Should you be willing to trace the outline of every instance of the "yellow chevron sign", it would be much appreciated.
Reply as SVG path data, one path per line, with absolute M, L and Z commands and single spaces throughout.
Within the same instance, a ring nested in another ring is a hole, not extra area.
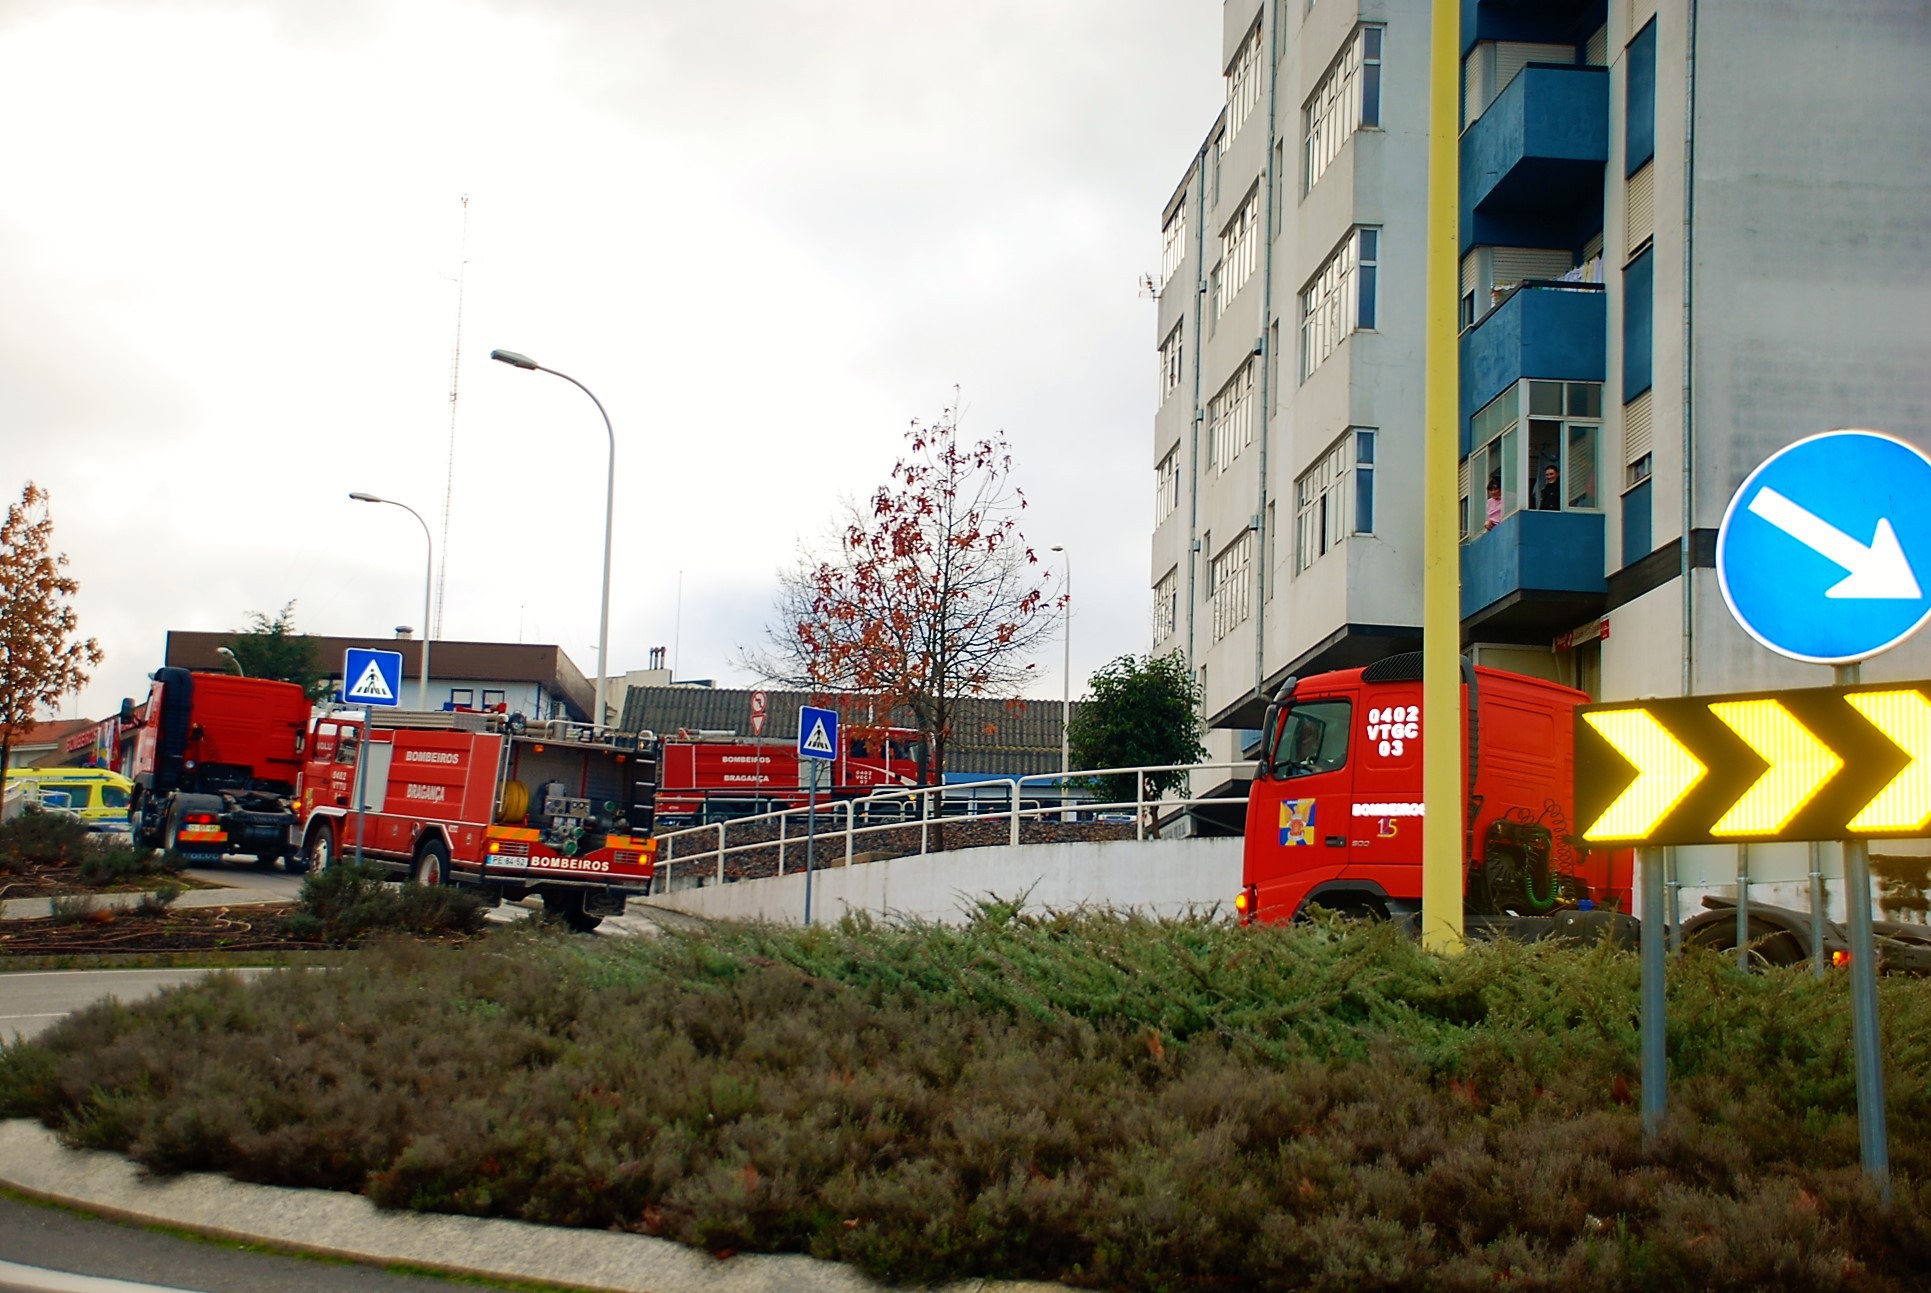
M 1595 844 L 1674 844 L 1931 836 L 1931 682 L 1623 702 L 1586 706 L 1577 711 L 1574 809 L 1585 840 Z

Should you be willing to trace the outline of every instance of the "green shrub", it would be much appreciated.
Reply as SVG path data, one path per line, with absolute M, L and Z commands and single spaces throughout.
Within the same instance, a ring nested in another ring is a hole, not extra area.
M 181 886 L 171 883 L 165 883 L 143 894 L 135 909 L 138 915 L 152 917 L 163 915 L 168 911 L 183 892 Z
M 85 884 L 101 887 L 178 874 L 185 866 L 185 861 L 173 853 L 164 853 L 95 835 L 79 860 L 79 880 Z
M 31 806 L 10 821 L 0 825 L 0 869 L 18 874 L 33 866 L 71 866 L 81 862 L 88 849 L 89 831 L 82 821 L 65 813 L 45 812 Z
M 94 918 L 100 910 L 95 899 L 88 895 L 59 895 L 50 899 L 49 918 L 56 924 L 76 924 Z
M 1883 1211 L 1860 1170 L 1845 980 L 1791 972 L 1745 975 L 1717 955 L 1690 955 L 1670 965 L 1670 1116 L 1657 1143 L 1646 1146 L 1638 1103 L 1638 965 L 1627 952 L 1499 945 L 1436 958 L 1385 927 L 1255 928 L 1097 916 L 1027 916 L 990 901 L 963 930 L 858 918 L 808 931 L 737 925 L 619 941 L 507 928 L 461 949 L 388 942 L 329 972 L 215 978 L 132 1005 L 99 1004 L 0 1054 L 0 1116 L 38 1116 L 72 1143 L 122 1151 L 157 1173 L 216 1169 L 246 1180 L 360 1191 L 381 1205 L 656 1234 L 709 1250 L 809 1251 L 899 1282 L 999 1275 L 1118 1289 L 1531 1289 L 1621 1293 L 1658 1288 L 1901 1291 L 1921 1287 L 1931 1244 L 1931 980 L 1881 983 L 1896 1201 Z M 327 886 L 350 912 L 375 900 L 348 874 Z
M 427 888 L 411 883 L 398 886 L 388 882 L 381 867 L 344 861 L 310 874 L 304 882 L 296 910 L 289 919 L 288 928 L 296 937 L 338 943 L 352 942 L 382 930 L 428 935 L 444 933 L 472 933 L 481 928 L 486 918 L 482 901 L 472 893 L 446 886 Z

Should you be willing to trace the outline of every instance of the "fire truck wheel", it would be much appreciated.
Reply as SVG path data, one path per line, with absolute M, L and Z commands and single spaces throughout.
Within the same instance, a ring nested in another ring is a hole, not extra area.
M 417 856 L 414 878 L 416 883 L 425 887 L 436 887 L 449 883 L 449 854 L 446 846 L 439 839 L 431 839 L 423 844 Z
M 562 920 L 572 931 L 583 933 L 592 932 L 601 924 L 602 917 L 586 913 L 583 904 L 583 894 L 574 892 L 568 893 L 544 892 L 543 899 L 546 916 Z
M 163 827 L 161 846 L 164 853 L 177 853 L 181 824 L 181 814 L 179 804 L 175 803 L 169 806 Z
M 327 822 L 320 822 L 312 829 L 299 853 L 291 854 L 289 862 L 291 872 L 319 874 L 331 864 L 333 851 L 333 830 Z

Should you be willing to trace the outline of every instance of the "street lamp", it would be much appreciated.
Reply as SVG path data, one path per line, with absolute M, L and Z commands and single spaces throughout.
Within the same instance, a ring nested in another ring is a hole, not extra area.
M 592 720 L 593 729 L 605 726 L 606 676 L 609 672 L 608 639 L 611 569 L 612 522 L 614 515 L 614 480 L 615 450 L 614 431 L 607 413 L 599 400 L 587 387 L 569 375 L 545 367 L 517 352 L 494 348 L 490 358 L 518 368 L 550 373 L 576 386 L 592 399 L 604 421 L 609 442 L 601 605 L 596 687 Z
M 216 654 L 226 657 L 229 663 L 233 665 L 236 673 L 242 676 L 246 676 L 245 670 L 232 650 L 225 646 L 216 647 Z
M 1071 569 L 1070 554 L 1063 545 L 1054 545 L 1050 551 L 1062 554 L 1065 560 L 1065 623 L 1063 637 L 1063 694 L 1062 698 L 1061 791 L 1063 801 L 1069 791 L 1069 784 L 1066 779 L 1070 771 L 1070 632 L 1071 610 Z
M 418 709 L 429 710 L 428 687 L 430 672 L 430 642 L 429 629 L 433 590 L 433 543 L 428 526 L 419 513 L 404 503 L 356 490 L 348 495 L 352 500 L 397 506 L 414 517 L 423 529 L 426 545 L 425 607 L 418 698 Z M 345 686 L 353 686 L 353 680 L 345 680 Z

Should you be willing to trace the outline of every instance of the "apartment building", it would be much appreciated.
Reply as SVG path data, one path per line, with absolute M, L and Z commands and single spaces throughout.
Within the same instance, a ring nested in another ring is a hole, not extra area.
M 1931 449 L 1931 131 L 1931 83 L 1919 73 L 1931 51 L 1931 27 L 1918 0 L 1850 0 L 1822 7 L 1701 0 L 1461 0 L 1459 395 L 1462 647 L 1476 658 L 1618 697 L 1829 683 L 1829 672 L 1771 655 L 1730 619 L 1713 572 L 1717 526 L 1742 479 L 1776 448 L 1832 427 L 1876 428 Z M 1223 9 L 1226 104 L 1162 212 L 1151 566 L 1154 648 L 1184 650 L 1202 678 L 1217 757 L 1232 758 L 1284 677 L 1365 662 L 1418 646 L 1429 3 L 1424 0 L 1228 0 Z M 1867 664 L 1866 677 L 1927 677 L 1931 642 L 1924 636 Z

